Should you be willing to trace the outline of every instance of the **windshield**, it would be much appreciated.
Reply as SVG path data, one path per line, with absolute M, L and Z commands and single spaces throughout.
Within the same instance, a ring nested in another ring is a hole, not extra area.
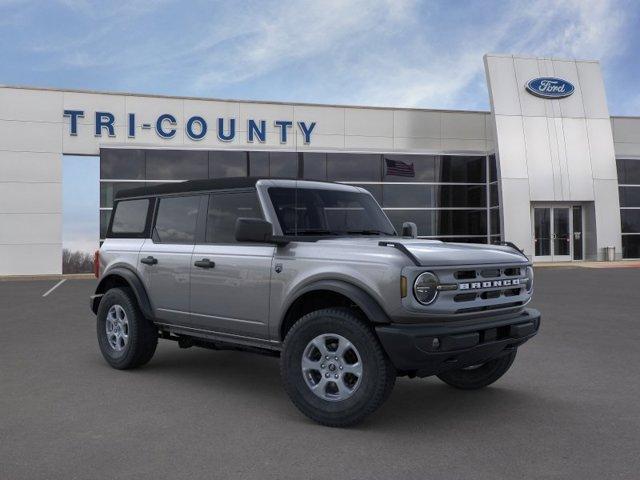
M 319 236 L 328 235 L 396 235 L 394 228 L 375 201 L 370 195 L 365 193 L 324 189 L 271 187 L 268 191 L 284 235 L 300 236 L 307 235 Z

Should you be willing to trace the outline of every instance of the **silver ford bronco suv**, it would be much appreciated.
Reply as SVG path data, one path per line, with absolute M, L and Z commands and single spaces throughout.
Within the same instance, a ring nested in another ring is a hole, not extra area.
M 351 426 L 376 410 L 390 394 L 397 376 L 422 377 L 434 375 L 455 388 L 478 389 L 495 382 L 512 366 L 518 348 L 538 332 L 541 313 L 528 307 L 533 288 L 533 269 L 527 257 L 514 246 L 452 243 L 415 238 L 415 224 L 405 223 L 399 235 L 371 194 L 360 187 L 313 181 L 239 178 L 191 181 L 125 190 L 117 195 L 106 238 L 94 260 L 99 283 L 89 305 L 97 317 L 98 344 L 105 359 L 115 369 L 129 369 L 146 364 L 154 354 L 159 339 L 178 341 L 178 346 L 242 350 L 279 356 L 283 384 L 294 405 L 309 418 L 329 426 Z

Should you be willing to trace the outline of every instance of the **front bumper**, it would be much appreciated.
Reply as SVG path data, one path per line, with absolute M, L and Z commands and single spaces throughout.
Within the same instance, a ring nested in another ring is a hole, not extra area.
M 510 352 L 530 339 L 538 332 L 541 315 L 536 309 L 525 309 L 517 314 L 503 315 L 464 324 L 446 324 L 426 325 L 390 324 L 377 326 L 376 331 L 382 345 L 395 367 L 402 373 L 408 373 L 423 377 L 482 363 Z

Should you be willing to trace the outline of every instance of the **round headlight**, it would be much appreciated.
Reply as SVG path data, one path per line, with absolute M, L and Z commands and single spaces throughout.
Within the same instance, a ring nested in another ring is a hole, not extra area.
M 430 272 L 426 272 L 419 275 L 416 280 L 413 288 L 415 297 L 421 304 L 426 305 L 431 304 L 435 299 L 438 292 L 437 288 L 439 281 L 436 275 Z
M 531 293 L 533 290 L 534 278 L 534 274 L 533 267 L 529 266 L 528 266 L 526 270 L 526 289 L 527 293 Z

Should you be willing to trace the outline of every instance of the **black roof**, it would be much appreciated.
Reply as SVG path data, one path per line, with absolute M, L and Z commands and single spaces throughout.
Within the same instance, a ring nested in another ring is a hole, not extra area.
M 120 200 L 124 198 L 151 196 L 167 194 L 186 193 L 217 190 L 231 189 L 250 188 L 255 187 L 256 183 L 261 178 L 249 177 L 232 177 L 230 178 L 192 180 L 174 183 L 167 183 L 151 186 L 147 186 L 122 190 L 116 194 L 115 199 Z

